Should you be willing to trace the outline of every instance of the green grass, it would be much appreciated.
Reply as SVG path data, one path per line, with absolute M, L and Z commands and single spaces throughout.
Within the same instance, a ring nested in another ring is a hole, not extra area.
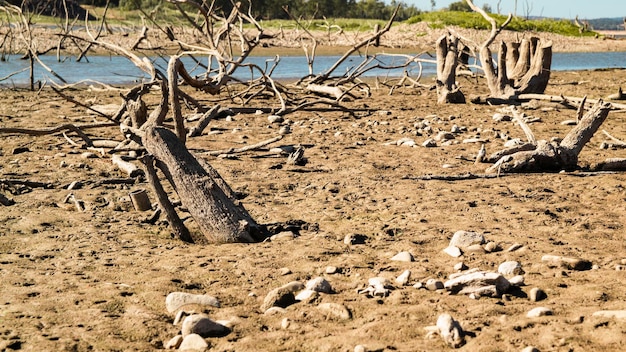
M 431 28 L 444 28 L 447 26 L 457 26 L 463 28 L 491 30 L 490 24 L 479 14 L 472 12 L 439 11 L 437 12 L 426 12 L 409 19 L 405 22 L 411 24 L 421 22 L 427 22 Z M 572 22 L 565 20 L 548 19 L 530 20 L 515 16 L 505 29 L 522 32 L 528 31 L 539 32 L 547 32 L 570 36 L 595 36 L 596 32 L 586 32 L 581 34 L 578 28 Z M 503 24 L 507 17 L 502 15 L 490 14 L 496 21 L 498 25 Z
M 338 30 L 337 26 L 345 31 L 371 31 L 377 24 L 382 28 L 386 23 L 386 21 L 367 19 L 332 18 L 325 20 L 320 19 L 312 20 L 301 20 L 300 23 L 308 29 L 311 30 L 325 30 L 331 27 L 331 31 L 335 31 Z M 291 20 L 264 20 L 259 22 L 265 29 L 290 28 L 296 28 L 296 23 Z

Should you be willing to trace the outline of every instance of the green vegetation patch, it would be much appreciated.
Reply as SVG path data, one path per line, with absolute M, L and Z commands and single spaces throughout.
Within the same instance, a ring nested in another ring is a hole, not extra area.
M 412 24 L 420 22 L 426 22 L 433 28 L 444 28 L 447 26 L 457 26 L 462 28 L 491 30 L 491 25 L 479 13 L 471 12 L 444 11 L 422 13 L 412 17 L 405 22 Z M 596 32 L 585 32 L 581 34 L 578 27 L 572 22 L 567 20 L 545 19 L 528 20 L 521 17 L 514 17 L 506 28 L 508 30 L 523 32 L 526 31 L 543 32 L 547 32 L 570 36 L 595 36 Z M 506 20 L 507 16 L 492 14 L 491 15 L 496 21 L 499 26 Z

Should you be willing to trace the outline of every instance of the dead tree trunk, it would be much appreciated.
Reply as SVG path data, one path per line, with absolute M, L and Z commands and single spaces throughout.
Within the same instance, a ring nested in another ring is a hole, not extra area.
M 607 118 L 611 105 L 600 100 L 590 109 L 580 121 L 566 136 L 560 143 L 541 140 L 536 143 L 534 149 L 529 151 L 519 151 L 508 155 L 504 151 L 499 153 L 504 155 L 495 164 L 487 169 L 486 172 L 491 173 L 502 173 L 550 171 L 571 170 L 577 168 L 578 156 L 585 144 L 589 141 L 605 120 Z
M 456 83 L 456 70 L 458 63 L 459 54 L 458 49 L 459 39 L 453 36 L 443 36 L 438 39 L 436 46 L 437 64 L 437 78 L 436 82 L 438 98 L 438 103 L 465 103 L 465 97 Z
M 186 207 L 209 242 L 214 243 L 253 242 L 261 239 L 262 229 L 252 218 L 243 206 L 235 203 L 233 199 L 228 197 L 219 185 L 188 150 L 180 139 L 171 131 L 162 127 L 148 127 L 142 139 L 143 144 L 147 151 L 154 156 L 162 164 L 161 168 L 177 193 L 182 204 Z

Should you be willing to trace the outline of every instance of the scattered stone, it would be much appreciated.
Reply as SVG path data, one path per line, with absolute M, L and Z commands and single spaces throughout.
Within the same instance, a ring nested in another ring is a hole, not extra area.
M 203 350 L 209 347 L 208 343 L 200 335 L 196 334 L 191 334 L 186 336 L 180 345 L 178 350 Z
M 458 247 L 454 246 L 448 246 L 442 251 L 445 253 L 455 258 L 457 258 L 461 256 L 462 255 L 462 251 Z
M 509 279 L 508 279 L 510 284 L 513 286 L 520 287 L 518 286 L 523 286 L 525 282 L 525 277 L 522 275 L 517 275 L 513 277 Z
M 318 309 L 324 313 L 329 317 L 333 317 L 342 320 L 347 320 L 351 319 L 351 313 L 344 305 L 336 303 L 322 303 L 318 305 Z
M 505 251 L 510 252 L 512 252 L 517 250 L 523 247 L 523 245 L 519 243 L 516 243 L 512 245 Z
M 457 348 L 461 347 L 465 343 L 464 338 L 464 332 L 462 328 L 458 322 L 452 318 L 452 316 L 448 314 L 443 314 L 438 317 L 436 325 L 438 329 L 438 332 L 442 338 L 450 347 Z
M 439 141 L 450 140 L 455 139 L 455 137 L 453 133 L 445 131 L 441 131 L 435 136 L 434 140 Z
M 313 290 L 305 289 L 297 294 L 295 297 L 295 300 L 308 303 L 319 297 L 319 292 Z
M 524 143 L 521 139 L 517 138 L 513 138 L 505 142 L 504 145 L 505 148 L 510 148 L 518 146 L 523 144 Z
M 484 250 L 488 253 L 496 252 L 501 250 L 501 249 L 498 244 L 492 241 L 490 241 L 484 246 Z
M 274 306 L 285 308 L 290 305 L 296 303 L 294 292 L 304 289 L 304 285 L 299 282 L 292 282 L 283 286 L 270 291 L 266 296 L 263 303 L 260 308 L 263 312 Z
M 495 113 L 492 118 L 493 120 L 497 122 L 510 121 L 512 120 L 511 116 L 499 113 Z
M 547 298 L 547 294 L 541 289 L 536 287 L 534 288 L 532 288 L 529 293 L 529 297 L 532 302 L 535 302 L 540 301 Z
M 475 232 L 467 231 L 460 230 L 460 231 L 455 232 L 449 244 L 450 247 L 454 246 L 463 249 L 475 244 L 481 245 L 485 243 L 485 239 L 483 235 Z
M 510 287 L 509 281 L 500 274 L 491 272 L 481 271 L 460 275 L 445 282 L 443 287 L 455 294 L 469 294 L 473 293 L 480 296 L 492 296 L 495 292 L 495 296 L 500 295 L 507 292 Z
M 568 269 L 581 271 L 586 270 L 591 270 L 592 266 L 591 262 L 580 258 L 567 257 L 552 255 L 544 255 L 541 260 L 545 263 L 550 267 L 559 267 Z
M 327 266 L 325 270 L 326 274 L 335 274 L 339 272 L 338 268 L 334 266 Z
M 425 284 L 425 286 L 428 290 L 433 291 L 441 289 L 444 289 L 444 284 L 442 281 L 434 279 L 428 279 Z
M 177 313 L 175 318 L 173 322 L 173 325 L 177 325 L 182 322 L 183 319 L 189 315 L 188 313 L 182 310 L 179 310 Z
M 378 296 L 380 297 L 384 297 L 388 296 L 390 291 L 389 288 L 390 287 L 389 282 L 386 278 L 380 277 L 376 277 L 368 279 L 368 286 L 364 289 L 358 291 L 359 294 L 365 294 L 370 297 L 374 297 Z
M 292 240 L 297 237 L 296 236 L 293 231 L 283 231 L 269 237 L 271 238 L 269 239 L 274 242 L 277 241 L 287 241 Z
M 468 246 L 463 250 L 466 252 L 481 254 L 482 254 L 486 253 L 482 245 L 478 244 L 474 244 L 469 246 Z
M 457 271 L 463 271 L 468 269 L 468 268 L 463 262 L 459 262 L 454 265 L 453 269 Z
M 506 277 L 510 277 L 518 275 L 524 274 L 524 270 L 523 270 L 521 265 L 522 264 L 517 261 L 506 261 L 499 265 L 498 270 L 499 273 Z
M 365 346 L 363 345 L 357 345 L 356 347 L 355 345 L 354 352 L 367 352 L 367 350 Z
M 344 244 L 350 245 L 365 244 L 365 242 L 367 238 L 367 236 L 359 234 L 349 234 L 344 237 Z
M 165 349 L 178 349 L 181 344 L 183 340 L 183 336 L 181 335 L 176 335 L 176 336 L 169 340 L 164 346 Z
M 305 285 L 306 289 L 323 293 L 331 294 L 333 290 L 331 285 L 325 278 L 321 277 L 317 277 L 317 278 L 309 280 Z
M 400 252 L 391 258 L 392 261 L 411 262 L 415 261 L 413 256 L 410 252 L 404 251 L 402 252 Z
M 210 337 L 223 336 L 230 332 L 228 328 L 212 320 L 205 314 L 192 314 L 184 319 L 182 324 L 181 331 L 182 336 L 185 337 L 191 334 L 197 334 L 203 337 Z
M 597 311 L 592 314 L 592 316 L 597 317 L 609 318 L 613 318 L 622 320 L 626 320 L 626 310 L 604 310 L 600 311 Z
M 285 330 L 289 328 L 291 324 L 291 323 L 290 319 L 286 318 L 283 318 L 281 322 L 281 328 Z
M 397 277 L 395 281 L 400 285 L 403 286 L 407 285 L 410 279 L 411 273 L 411 271 L 409 270 L 405 270 L 404 272 Z
M 544 307 L 536 307 L 531 310 L 527 313 L 527 317 L 529 318 L 533 318 L 550 315 L 553 315 L 553 311 L 551 309 Z
M 280 135 L 286 135 L 291 133 L 291 127 L 289 125 L 285 125 L 280 127 L 279 132 Z
M 181 292 L 171 292 L 166 298 L 166 302 L 165 302 L 167 311 L 170 313 L 174 312 L 186 305 L 193 304 L 211 306 L 219 308 L 220 304 L 219 300 L 215 297 L 207 295 L 203 295 L 193 294 Z
M 284 118 L 282 116 L 276 115 L 269 115 L 268 118 L 268 122 L 272 124 L 278 124 L 284 122 Z
M 279 268 L 280 275 L 284 276 L 287 275 L 291 274 L 293 272 L 288 268 L 284 267 L 280 269 Z
M 423 284 L 424 283 L 418 282 L 414 284 L 413 287 L 414 288 L 418 289 L 425 288 Z
M 426 140 L 422 143 L 423 148 L 424 147 L 430 148 L 434 147 L 437 147 L 437 143 L 434 139 L 430 138 Z
M 529 346 L 525 347 L 522 351 L 521 349 L 521 352 L 540 352 L 540 350 L 539 350 L 533 346 Z
M 275 306 L 267 309 L 263 314 L 267 316 L 280 315 L 284 314 L 287 312 L 285 308 Z

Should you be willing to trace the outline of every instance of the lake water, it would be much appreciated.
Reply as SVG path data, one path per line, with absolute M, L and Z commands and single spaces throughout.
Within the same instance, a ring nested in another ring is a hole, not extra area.
M 109 84 L 131 84 L 148 78 L 128 60 L 118 56 L 88 56 L 89 62 L 84 61 L 76 62 L 74 57 L 67 58 L 62 62 L 58 62 L 55 56 L 41 56 L 42 61 L 66 80 L 71 83 L 87 80 L 97 81 Z M 607 68 L 621 68 L 626 67 L 626 52 L 599 52 L 595 53 L 553 53 L 552 69 L 557 71 L 572 70 L 583 70 Z M 287 56 L 281 58 L 272 75 L 273 79 L 290 79 L 303 77 L 309 73 L 305 57 Z M 5 61 L 0 62 L 0 79 L 28 67 L 28 60 L 20 60 L 18 56 L 8 56 Z M 416 63 L 404 69 L 385 70 L 375 69 L 367 72 L 364 77 L 387 76 L 396 77 L 402 75 L 405 69 L 412 77 L 417 76 L 419 69 Z M 341 56 L 319 56 L 315 58 L 313 74 L 317 74 L 329 69 Z M 28 83 L 28 70 L 0 81 L 1 86 L 24 85 Z M 341 74 L 364 62 L 364 57 L 352 56 L 334 73 Z M 36 64 L 35 69 L 35 80 L 50 81 L 60 82 L 44 69 Z M 406 60 L 395 56 L 380 56 L 380 60 L 369 64 L 398 65 Z M 436 72 L 436 66 L 432 63 L 422 63 L 423 76 L 434 76 Z M 273 58 L 267 57 L 251 57 L 246 61 L 264 67 Z M 243 79 L 249 78 L 251 74 L 249 68 L 239 68 L 234 76 Z M 162 58 L 154 58 L 153 62 L 164 71 L 168 65 Z M 185 62 L 188 69 L 195 67 L 190 60 Z M 195 70 L 193 74 L 200 74 L 201 70 Z M 432 61 L 433 57 L 423 57 Z

